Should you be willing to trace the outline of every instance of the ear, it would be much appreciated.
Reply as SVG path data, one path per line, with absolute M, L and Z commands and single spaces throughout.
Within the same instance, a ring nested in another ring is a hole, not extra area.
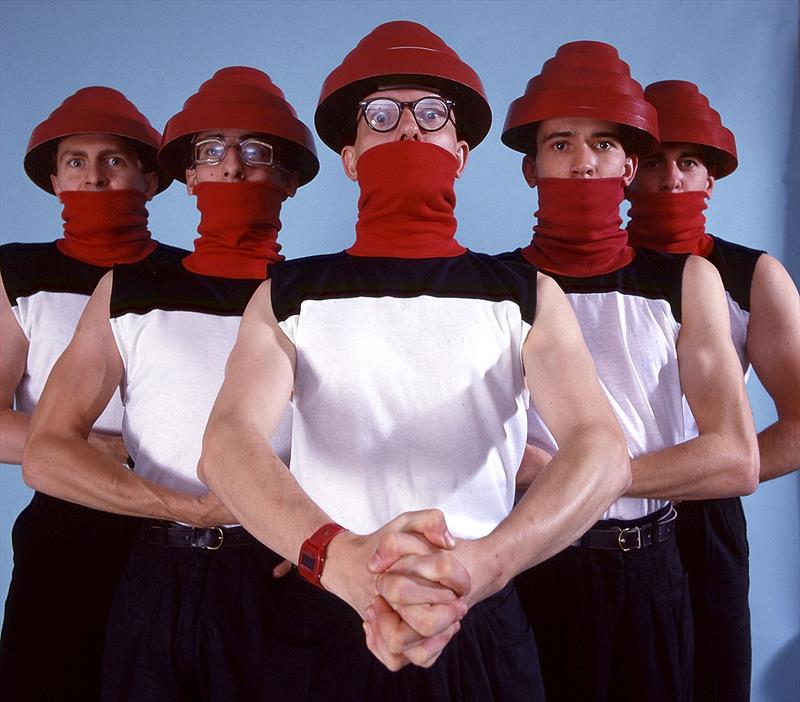
M 469 145 L 464 141 L 458 141 L 456 144 L 455 156 L 458 162 L 458 166 L 456 176 L 459 179 L 467 164 L 469 156 Z
M 299 171 L 292 171 L 286 176 L 285 188 L 287 197 L 294 197 L 299 186 Z
M 707 177 L 707 186 L 705 191 L 710 200 L 715 181 L 715 177 L 709 174 Z
M 194 195 L 194 189 L 197 185 L 196 169 L 193 167 L 186 169 L 185 173 L 186 179 L 186 187 L 188 195 Z
M 623 180 L 623 187 L 627 188 L 634 179 L 638 166 L 638 156 L 635 154 L 630 154 L 626 156 L 624 168 L 622 176 Z
M 61 189 L 59 185 L 58 180 L 55 174 L 51 174 L 50 179 L 53 190 L 56 196 L 60 196 L 61 192 Z
M 523 158 L 522 163 L 522 170 L 523 176 L 526 182 L 531 188 L 535 188 L 538 181 L 535 157 L 527 153 Z
M 155 195 L 158 185 L 158 174 L 154 171 L 143 173 L 145 184 L 144 193 L 147 201 L 151 200 Z
M 346 176 L 353 181 L 357 181 L 357 168 L 356 166 L 358 158 L 354 145 L 346 145 L 341 152 L 341 160 Z

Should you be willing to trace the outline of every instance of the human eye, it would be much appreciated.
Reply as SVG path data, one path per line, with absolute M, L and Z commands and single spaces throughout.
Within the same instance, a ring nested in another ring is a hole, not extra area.
M 568 142 L 561 140 L 552 142 L 552 148 L 556 151 L 561 152 L 565 151 L 568 147 Z
M 242 157 L 244 161 L 251 164 L 268 165 L 272 162 L 272 146 L 266 143 L 256 140 L 248 140 L 242 143 L 241 148 Z
M 683 170 L 691 170 L 697 167 L 698 165 L 697 161 L 688 157 L 687 159 L 681 159 L 679 163 L 679 167 Z
M 196 145 L 196 160 L 201 161 L 221 161 L 224 157 L 226 150 L 224 143 L 215 139 L 211 139 L 200 142 Z
M 80 158 L 74 157 L 66 160 L 67 167 L 72 168 L 79 168 L 83 166 L 85 162 Z
M 415 114 L 417 118 L 424 126 L 437 128 L 443 124 L 447 116 L 447 107 L 441 100 L 435 99 L 424 100 L 418 103 L 415 109 Z
M 596 145 L 599 150 L 606 151 L 611 150 L 615 148 L 615 144 L 611 141 L 607 140 L 598 141 Z
M 378 130 L 384 129 L 390 126 L 397 122 L 398 107 L 393 102 L 386 100 L 374 101 L 368 104 L 365 109 L 365 113 L 367 120 L 372 127 Z
M 642 167 L 649 170 L 655 170 L 661 166 L 661 160 L 657 158 L 652 158 L 650 159 L 645 159 L 642 163 Z
M 110 166 L 118 168 L 126 166 L 127 164 L 124 158 L 120 156 L 110 156 L 107 160 L 107 162 Z

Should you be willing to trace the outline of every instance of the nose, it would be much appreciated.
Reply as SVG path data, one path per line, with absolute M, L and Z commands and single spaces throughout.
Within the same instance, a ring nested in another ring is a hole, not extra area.
M 97 189 L 105 187 L 108 183 L 108 178 L 103 163 L 96 161 L 90 161 L 87 165 L 85 182 L 88 188 L 93 189 Z
M 222 170 L 222 176 L 223 180 L 237 181 L 244 179 L 245 171 L 244 164 L 242 160 L 240 152 L 238 148 L 230 147 L 227 152 L 221 164 Z
M 595 176 L 596 172 L 596 165 L 595 154 L 588 145 L 584 145 L 574 152 L 574 157 L 571 168 L 571 177 L 576 178 L 590 178 Z
M 663 177 L 660 186 L 660 190 L 663 192 L 671 192 L 681 190 L 682 180 L 680 170 L 675 162 L 666 164 Z
M 421 132 L 411 109 L 409 106 L 405 106 L 402 110 L 397 128 L 398 136 L 399 140 L 421 140 Z

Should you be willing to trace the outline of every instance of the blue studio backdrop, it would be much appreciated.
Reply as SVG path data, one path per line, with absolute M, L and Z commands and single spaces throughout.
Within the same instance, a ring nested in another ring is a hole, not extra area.
M 28 181 L 21 166 L 30 131 L 68 95 L 86 85 L 107 85 L 125 92 L 159 129 L 215 70 L 228 65 L 250 65 L 268 72 L 310 126 L 323 78 L 363 36 L 381 21 L 415 19 L 443 37 L 481 75 L 493 108 L 494 124 L 486 140 L 472 153 L 465 175 L 457 182 L 459 241 L 477 251 L 500 252 L 529 242 L 537 195 L 522 182 L 520 155 L 501 145 L 500 134 L 507 107 L 561 43 L 590 38 L 614 44 L 642 85 L 667 78 L 695 81 L 736 136 L 741 167 L 716 186 L 707 214 L 709 232 L 774 254 L 800 282 L 800 146 L 798 142 L 798 28 L 800 5 L 794 0 L 692 2 L 688 1 L 394 2 L 93 2 L 1 0 L 0 7 L 0 241 L 50 241 L 60 236 L 60 204 Z M 796 473 L 763 485 L 744 501 L 750 528 L 753 635 L 753 702 L 798 702 L 800 696 L 800 476 Z M 344 178 L 338 156 L 319 143 L 321 174 L 283 207 L 281 240 L 287 258 L 338 250 L 352 243 L 358 187 Z M 178 182 L 150 203 L 150 230 L 162 241 L 190 248 L 198 218 L 193 200 Z M 31 497 L 16 465 L 0 467 L 0 596 L 4 599 L 12 567 L 10 537 L 13 520 Z M 774 407 L 756 378 L 748 386 L 759 430 L 775 420 Z

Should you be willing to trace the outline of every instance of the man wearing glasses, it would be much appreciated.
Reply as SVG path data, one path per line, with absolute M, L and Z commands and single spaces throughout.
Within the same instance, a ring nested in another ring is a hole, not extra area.
M 277 240 L 282 202 L 316 175 L 318 164 L 311 134 L 267 75 L 253 68 L 233 67 L 217 71 L 167 124 L 158 157 L 162 170 L 186 184 L 188 192 L 196 197 L 201 219 L 192 254 L 169 264 L 118 267 L 100 282 L 81 320 L 79 330 L 52 374 L 33 422 L 25 463 L 52 493 L 97 509 L 144 517 L 112 609 L 104 665 L 103 698 L 107 700 L 262 699 L 270 669 L 264 665 L 268 633 L 279 604 L 281 584 L 271 573 L 281 559 L 250 536 L 195 476 L 202 436 L 246 302 L 267 275 L 267 265 L 282 258 Z M 85 432 L 119 386 L 124 406 L 123 437 L 137 468 L 134 473 L 124 471 L 84 441 Z M 272 440 L 275 451 L 288 461 L 290 421 L 288 413 Z
M 463 248 L 456 240 L 454 181 L 466 166 L 468 154 L 487 134 L 491 117 L 479 78 L 439 37 L 414 22 L 390 22 L 369 33 L 326 80 L 314 120 L 322 140 L 341 155 L 345 174 L 361 186 L 355 244 L 344 252 L 278 264 L 248 306 L 204 440 L 199 473 L 252 534 L 297 565 L 301 578 L 290 579 L 273 647 L 276 665 L 273 699 L 542 700 L 535 645 L 509 581 L 515 573 L 568 545 L 626 488 L 629 477 L 624 441 L 603 396 L 567 301 L 548 279 Z M 514 480 L 525 446 L 527 383 L 536 387 L 536 402 L 565 449 L 513 512 Z M 291 473 L 268 444 L 291 395 L 294 408 Z

